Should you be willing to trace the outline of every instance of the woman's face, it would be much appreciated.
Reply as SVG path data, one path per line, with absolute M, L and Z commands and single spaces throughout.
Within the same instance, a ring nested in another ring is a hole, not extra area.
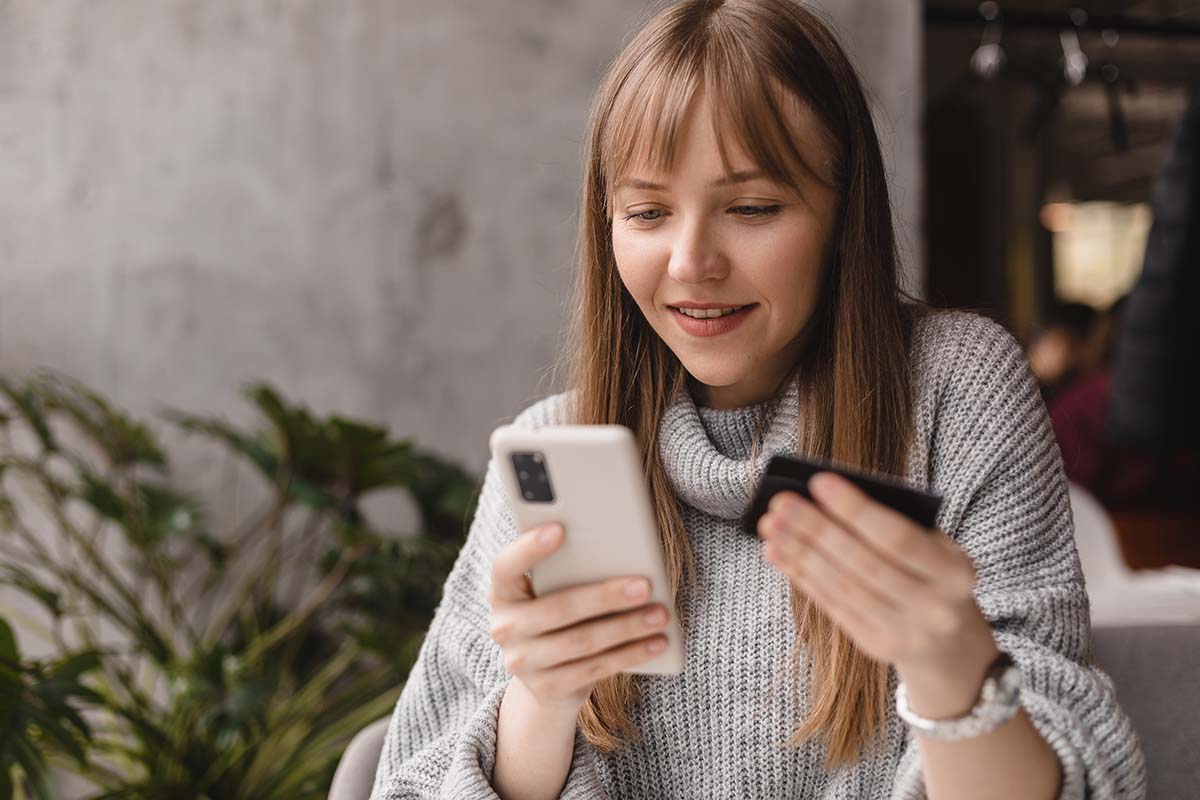
M 619 276 L 648 321 L 692 377 L 704 386 L 700 405 L 730 409 L 766 400 L 796 361 L 804 345 L 800 334 L 815 309 L 820 289 L 820 275 L 835 212 L 835 193 L 810 176 L 797 188 L 781 186 L 757 172 L 730 134 L 724 136 L 734 173 L 725 175 L 706 97 L 697 94 L 679 132 L 677 155 L 671 174 L 628 173 L 614 181 L 612 243 Z M 816 166 L 831 163 L 816 117 L 799 109 L 789 123 L 808 162 Z M 744 308 L 730 316 L 706 321 L 687 318 L 677 307 L 696 304 Z

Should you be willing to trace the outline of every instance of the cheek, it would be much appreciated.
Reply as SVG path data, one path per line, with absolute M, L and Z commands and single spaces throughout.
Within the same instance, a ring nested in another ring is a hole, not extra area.
M 792 272 L 789 288 L 792 297 L 796 298 L 796 307 L 807 312 L 816 304 L 820 290 L 820 283 L 822 266 L 819 258 L 797 265 Z
M 822 264 L 821 243 L 810 230 L 802 229 L 780 230 L 780 235 L 764 245 L 755 262 L 760 292 L 771 300 L 774 315 L 781 321 L 786 318 L 786 327 L 790 329 L 802 326 L 815 306 L 819 295 Z
M 636 244 L 619 234 L 614 234 L 612 238 L 613 254 L 621 281 L 640 307 L 645 311 L 653 308 L 654 296 L 659 280 L 656 255 L 644 244 Z

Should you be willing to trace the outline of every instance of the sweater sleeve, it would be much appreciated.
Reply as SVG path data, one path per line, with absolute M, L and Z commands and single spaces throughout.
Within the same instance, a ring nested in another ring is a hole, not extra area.
M 992 626 L 997 646 L 1011 654 L 1023 673 L 1022 702 L 1036 729 L 1057 753 L 1063 773 L 1058 800 L 1137 800 L 1145 797 L 1145 760 L 1129 718 L 1117 704 L 1111 679 L 1095 665 L 1091 640 L 1089 603 L 1074 539 L 1073 523 L 1061 458 L 1045 407 L 1020 346 L 1003 327 L 974 315 L 955 314 L 931 351 L 942 378 L 932 431 L 930 478 L 933 489 L 945 496 L 938 526 L 955 539 L 973 560 L 977 571 L 976 601 Z M 925 798 L 920 752 L 910 732 L 897 775 L 893 798 Z
M 488 635 L 490 611 L 487 601 L 491 564 L 496 553 L 518 535 L 503 491 L 498 466 L 489 459 L 477 509 L 465 543 L 445 583 L 442 599 L 390 720 L 374 782 L 371 800 L 414 800 L 421 798 L 468 800 L 498 798 L 491 785 L 495 763 L 498 710 L 510 677 L 504 671 L 501 651 Z M 590 746 L 577 730 L 573 758 L 562 798 L 602 798 L 606 796 L 595 768 Z M 534 427 L 550 422 L 549 409 L 557 395 L 530 406 L 512 424 Z

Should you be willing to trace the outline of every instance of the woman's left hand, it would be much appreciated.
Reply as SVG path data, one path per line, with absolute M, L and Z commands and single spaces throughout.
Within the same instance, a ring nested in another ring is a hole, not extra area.
M 876 501 L 834 473 L 819 473 L 808 482 L 815 504 L 790 491 L 775 494 L 758 524 L 758 535 L 766 541 L 764 556 L 825 612 L 868 656 L 893 665 L 906 684 L 917 683 L 954 705 L 970 704 L 988 663 L 998 652 L 990 626 L 973 598 L 976 571 L 968 555 L 945 532 L 925 528 Z

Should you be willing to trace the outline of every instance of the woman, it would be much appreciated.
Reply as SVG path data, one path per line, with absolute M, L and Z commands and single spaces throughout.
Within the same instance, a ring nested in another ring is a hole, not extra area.
M 375 786 L 375 797 L 819 798 L 1135 798 L 1144 794 L 1143 756 L 1106 676 L 1091 665 L 1088 606 L 1074 545 L 1060 458 L 1037 389 L 1018 345 L 1002 328 L 975 315 L 919 312 L 901 299 L 883 164 L 870 115 L 852 66 L 824 24 L 789 0 L 687 0 L 659 11 L 613 62 L 595 98 L 587 147 L 572 337 L 564 358 L 571 389 L 526 408 L 514 424 L 620 423 L 634 431 L 642 451 L 688 652 L 682 675 L 633 677 L 622 671 L 654 655 L 667 610 L 645 604 L 645 587 L 621 578 L 535 598 L 523 576 L 572 532 L 514 529 L 494 463 L 489 465 L 476 517 L 389 730 Z M 790 493 L 776 497 L 753 539 L 737 528 L 768 454 L 797 451 L 927 486 L 945 497 L 936 530 L 921 530 L 829 474 L 813 478 L 811 504 Z M 1024 681 L 1022 695 L 988 725 L 942 722 L 994 703 L 980 697 L 985 674 L 1003 674 L 1006 652 Z

